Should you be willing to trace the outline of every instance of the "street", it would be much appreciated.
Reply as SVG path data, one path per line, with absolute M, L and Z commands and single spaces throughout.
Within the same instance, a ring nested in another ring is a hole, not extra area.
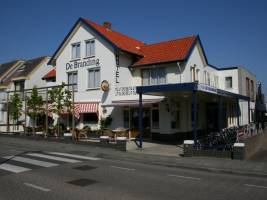
M 114 199 L 203 199 L 266 199 L 267 191 L 267 179 L 262 177 L 245 176 L 221 173 L 214 173 L 203 171 L 162 166 L 158 165 L 140 163 L 125 159 L 123 156 L 120 161 L 120 153 L 113 152 L 109 149 L 99 150 L 93 147 L 89 147 L 82 145 L 70 145 L 62 143 L 49 142 L 20 139 L 12 139 L 0 137 L 0 154 L 1 158 L 0 163 L 0 198 L 5 200 L 14 199 Z M 115 155 L 118 159 L 108 159 L 102 156 L 107 151 Z

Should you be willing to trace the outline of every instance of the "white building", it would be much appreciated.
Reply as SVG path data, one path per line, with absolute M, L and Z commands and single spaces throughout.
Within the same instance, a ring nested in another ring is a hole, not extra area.
M 7 131 L 7 120 L 10 124 L 15 123 L 7 119 L 7 105 L 6 107 L 7 98 L 9 98 L 16 92 L 20 93 L 23 101 L 24 101 L 24 91 L 30 89 L 31 89 L 35 86 L 39 88 L 46 86 L 46 81 L 41 78 L 52 69 L 52 66 L 48 66 L 47 64 L 51 57 L 44 56 L 42 57 L 36 58 L 29 60 L 23 61 L 25 60 L 20 60 L 7 63 L 0 65 L 0 78 L 1 82 L 0 86 L 1 92 L 0 91 L 1 100 L 0 104 L 2 108 L 0 114 L 1 118 L 0 123 L 1 124 L 0 129 L 2 131 Z M 22 115 L 20 121 L 25 121 L 24 110 Z M 27 124 L 31 123 L 29 117 L 27 117 Z M 4 67 L 5 65 L 8 70 L 2 70 L 6 67 Z
M 136 136 L 139 132 L 138 121 L 139 112 L 138 108 L 140 95 L 143 103 L 142 127 L 145 136 L 154 138 L 175 140 L 192 137 L 192 131 L 195 135 L 231 126 L 247 124 L 254 118 L 248 114 L 248 109 L 253 114 L 256 85 L 256 77 L 243 67 L 218 68 L 209 64 L 200 40 L 199 35 L 152 44 L 146 44 L 112 30 L 111 24 L 107 22 L 102 26 L 81 17 L 75 24 L 53 55 L 49 63 L 56 67 L 56 84 L 64 83 L 77 84 L 75 96 L 75 106 L 80 117 L 76 120 L 77 126 L 81 128 L 86 125 L 97 128 L 100 118 L 110 116 L 113 120 L 110 128 L 123 127 L 130 128 L 132 136 Z

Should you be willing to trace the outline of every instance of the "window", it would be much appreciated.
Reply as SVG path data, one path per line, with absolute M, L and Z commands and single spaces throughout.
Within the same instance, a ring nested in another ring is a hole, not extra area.
M 68 75 L 68 84 L 76 84 L 76 85 L 72 86 L 69 86 L 69 88 L 70 90 L 73 86 L 74 88 L 74 90 L 77 90 L 77 81 L 78 80 L 77 77 L 77 71 L 73 72 L 69 72 Z
M 196 72 L 195 81 L 199 81 L 199 75 L 200 69 L 197 69 Z
M 246 78 L 246 94 L 249 98 L 250 96 L 250 82 L 249 78 Z
M 166 82 L 166 72 L 165 68 L 152 68 L 150 69 L 146 69 L 142 70 L 142 85 L 156 85 L 165 84 Z
M 148 69 L 144 69 L 142 72 L 142 78 L 143 82 L 142 85 L 150 85 L 150 70 Z
M 24 91 L 25 85 L 25 81 L 24 80 L 22 81 L 15 81 L 14 83 L 15 91 L 18 92 L 19 95 L 23 100 L 24 96 Z
M 154 129 L 158 129 L 159 127 L 159 111 L 158 107 L 153 107 L 151 113 L 152 111 L 152 128 Z
M 251 100 L 254 101 L 254 82 L 255 81 L 251 80 L 251 87 L 250 85 L 251 91 Z
M 201 70 L 197 69 L 195 68 L 197 67 L 192 67 L 190 68 L 191 78 L 191 82 L 199 81 L 199 71 Z
M 214 76 L 214 86 L 218 88 L 218 76 Z
M 22 81 L 15 81 L 14 83 L 15 87 L 15 91 L 24 91 L 24 80 Z
M 130 111 L 129 107 L 125 107 L 123 113 L 123 117 L 124 127 L 126 128 L 130 128 L 129 125 L 130 120 L 130 116 L 128 115 L 130 115 Z
M 232 77 L 225 77 L 225 88 L 228 89 L 232 88 Z
M 84 113 L 83 116 L 83 120 L 84 124 L 97 123 L 98 123 L 98 117 L 96 113 Z
M 88 69 L 88 88 L 91 89 L 99 88 L 100 86 L 100 68 L 94 68 L 92 69 Z
M 208 72 L 204 71 L 204 75 L 203 78 L 204 80 L 203 79 L 204 84 L 207 84 L 207 73 Z
M 210 73 L 207 72 L 207 84 L 210 85 L 211 85 L 210 77 Z
M 80 43 L 74 43 L 76 44 L 72 44 L 72 57 L 70 58 L 75 59 L 81 58 L 80 57 Z
M 90 40 L 86 41 L 86 52 L 85 53 L 86 57 L 90 57 L 95 56 L 95 40 Z

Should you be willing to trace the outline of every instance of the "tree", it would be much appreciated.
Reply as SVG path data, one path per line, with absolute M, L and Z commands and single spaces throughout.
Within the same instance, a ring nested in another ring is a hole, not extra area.
M 37 119 L 40 115 L 44 113 L 43 102 L 42 96 L 40 96 L 38 95 L 38 91 L 35 85 L 32 90 L 31 96 L 30 97 L 26 97 L 27 101 L 27 107 L 28 111 L 27 113 L 29 117 L 33 120 L 33 133 L 35 134 L 36 123 Z
M 11 118 L 17 125 L 18 127 L 18 121 L 21 115 L 22 115 L 21 111 L 22 113 L 22 102 L 20 98 L 18 93 L 14 93 L 11 97 L 10 108 L 10 112 Z
M 56 87 L 51 90 L 48 91 L 49 97 L 49 101 L 51 101 L 51 111 L 56 114 L 57 114 L 58 118 L 56 126 L 57 128 L 57 135 L 59 135 L 60 131 L 59 120 L 62 114 L 66 112 L 71 112 L 72 107 L 72 100 L 71 102 L 72 96 L 72 92 L 66 88 L 64 83 L 58 87 Z

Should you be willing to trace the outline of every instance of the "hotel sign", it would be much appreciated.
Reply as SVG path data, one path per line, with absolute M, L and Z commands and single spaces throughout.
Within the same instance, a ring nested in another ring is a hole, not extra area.
M 115 88 L 115 96 L 123 96 L 132 95 L 136 95 L 136 87 L 134 86 L 130 86 L 128 87 L 119 87 Z
M 210 93 L 217 94 L 218 93 L 217 88 L 209 86 L 209 85 L 202 84 L 198 84 L 198 88 L 196 88 L 200 91 L 209 92 Z
M 82 61 L 78 60 L 77 61 L 73 61 L 66 63 L 66 71 L 70 70 L 77 69 L 90 66 L 95 65 L 95 66 L 99 66 L 100 62 L 99 63 L 99 59 L 95 59 L 87 58 Z

